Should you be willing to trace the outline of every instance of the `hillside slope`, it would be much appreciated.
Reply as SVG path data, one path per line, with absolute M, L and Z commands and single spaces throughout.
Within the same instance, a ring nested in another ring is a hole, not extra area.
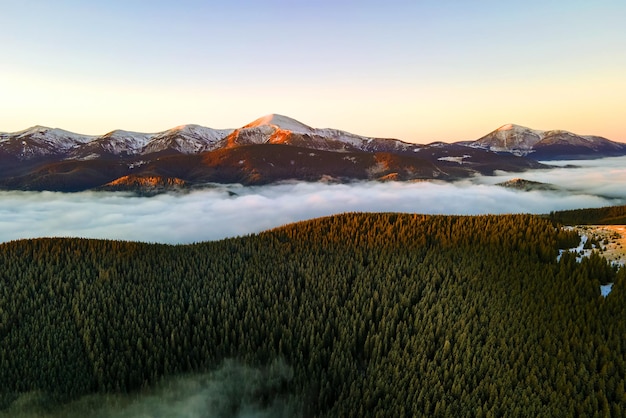
M 626 205 L 620 206 L 612 206 L 597 208 L 592 208 L 556 211 L 550 213 L 550 217 L 556 222 L 568 225 L 611 224 L 626 224 Z
M 598 256 L 577 263 L 574 256 L 563 255 L 557 263 L 558 248 L 570 248 L 580 241 L 576 234 L 556 229 L 548 219 L 524 215 L 456 217 L 387 214 L 347 214 L 290 225 L 249 237 L 185 246 L 175 246 L 77 239 L 45 239 L 18 241 L 0 245 L 0 406 L 8 417 L 36 401 L 40 408 L 53 411 L 55 404 L 89 393 L 120 393 L 154 385 L 161 377 L 209 371 L 228 358 L 256 367 L 282 360 L 292 371 L 287 378 L 253 396 L 260 409 L 289 394 L 296 411 L 287 416 L 567 416 L 622 415 L 626 409 L 624 345 L 626 306 L 626 276 L 623 269 L 617 272 Z M 232 416 L 243 408 L 235 396 L 227 405 Z M 601 298 L 599 286 L 613 281 L 612 294 Z

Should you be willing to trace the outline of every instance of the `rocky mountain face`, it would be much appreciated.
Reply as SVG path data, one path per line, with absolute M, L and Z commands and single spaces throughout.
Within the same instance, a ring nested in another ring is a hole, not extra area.
M 537 156 L 575 154 L 602 156 L 626 153 L 624 145 L 597 137 L 582 137 L 563 131 L 536 131 L 514 125 L 507 125 L 476 141 L 465 143 L 435 143 L 424 145 L 410 143 L 395 139 L 365 137 L 340 130 L 313 128 L 283 115 L 267 115 L 237 129 L 215 129 L 194 125 L 183 125 L 160 133 L 142 133 L 116 130 L 100 136 L 90 136 L 38 126 L 14 133 L 0 133 L 0 187 L 6 189 L 76 191 L 91 189 L 104 190 L 126 190 L 152 193 L 170 189 L 186 189 L 213 183 L 265 184 L 287 180 L 318 181 L 393 180 L 405 181 L 430 179 L 453 180 L 479 174 L 490 174 L 497 170 L 518 172 L 543 166 L 535 160 Z

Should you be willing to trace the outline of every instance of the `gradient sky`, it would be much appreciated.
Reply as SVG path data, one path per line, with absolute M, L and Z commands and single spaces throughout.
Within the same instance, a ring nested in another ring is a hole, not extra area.
M 216 128 L 236 128 L 270 112 L 288 115 L 316 128 L 333 127 L 364 135 L 399 138 L 410 142 L 453 141 L 477 138 L 506 123 L 516 123 L 538 129 L 565 129 L 581 134 L 595 134 L 626 143 L 626 29 L 626 2 L 622 0 L 532 0 L 523 2 L 430 0 L 397 1 L 307 0 L 153 1 L 0 0 L 0 131 L 13 132 L 38 124 L 86 134 L 103 134 L 116 128 L 156 133 L 188 122 Z

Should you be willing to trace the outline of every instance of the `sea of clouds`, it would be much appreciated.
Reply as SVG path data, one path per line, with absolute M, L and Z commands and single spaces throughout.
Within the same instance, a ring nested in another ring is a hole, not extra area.
M 16 239 L 57 236 L 116 239 L 166 243 L 190 243 L 250 234 L 293 222 L 345 212 L 403 212 L 429 214 L 459 214 L 546 213 L 557 210 L 626 204 L 626 157 L 597 160 L 550 162 L 555 168 L 513 174 L 501 172 L 493 176 L 482 176 L 454 183 L 426 182 L 361 182 L 349 184 L 291 183 L 254 187 L 231 185 L 187 193 L 164 194 L 151 197 L 140 197 L 123 193 L 86 192 L 74 193 L 0 191 L 0 243 Z M 494 185 L 516 177 L 552 184 L 562 189 L 557 191 L 519 191 Z

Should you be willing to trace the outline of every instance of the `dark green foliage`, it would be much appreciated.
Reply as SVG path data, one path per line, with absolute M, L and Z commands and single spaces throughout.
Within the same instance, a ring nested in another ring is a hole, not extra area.
M 76 239 L 44 239 L 13 242 L 0 246 L 0 398 L 5 408 L 18 393 L 39 390 L 61 400 L 93 392 L 126 392 L 156 383 L 163 376 L 212 370 L 228 357 L 252 366 L 263 366 L 281 358 L 293 369 L 293 377 L 280 388 L 300 398 L 305 416 L 594 416 L 623 415 L 626 410 L 625 378 L 626 374 L 626 274 L 596 256 L 577 264 L 574 255 L 564 254 L 557 264 L 558 250 L 578 241 L 575 233 L 555 229 L 549 219 L 526 215 L 457 217 L 392 214 L 347 214 L 290 225 L 253 236 L 187 246 L 173 246 Z M 612 293 L 605 299 L 600 296 L 599 284 L 615 282 Z
M 584 225 L 582 224 L 609 225 L 626 224 L 626 205 L 614 206 L 597 208 L 568 210 L 552 212 L 550 214 L 551 219 L 562 224 L 569 225 Z

